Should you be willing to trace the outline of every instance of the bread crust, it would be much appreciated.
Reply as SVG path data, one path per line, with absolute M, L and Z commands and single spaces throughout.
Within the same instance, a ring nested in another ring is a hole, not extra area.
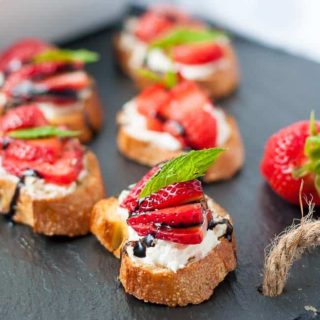
M 225 58 L 228 63 L 228 67 L 218 70 L 205 80 L 194 80 L 201 88 L 205 90 L 210 97 L 217 98 L 223 98 L 229 95 L 238 87 L 240 78 L 239 73 L 239 68 L 235 51 L 230 43 L 224 44 Z M 140 89 L 145 88 L 154 83 L 152 81 L 141 76 L 130 64 L 131 52 L 122 47 L 120 42 L 121 33 L 119 33 L 114 36 L 113 42 L 119 65 L 125 74 L 132 78 L 136 86 Z
M 204 177 L 204 182 L 211 182 L 230 179 L 242 166 L 244 161 L 244 148 L 238 127 L 236 121 L 231 116 L 227 116 L 227 121 L 231 129 L 231 135 L 223 147 L 227 149 L 216 161 L 209 169 Z M 158 147 L 151 142 L 139 140 L 127 134 L 126 130 L 121 126 L 120 126 L 117 138 L 118 149 L 123 154 L 130 159 L 147 166 L 153 166 L 161 162 L 175 157 L 183 153 L 181 151 L 172 151 Z
M 13 221 L 31 226 L 35 232 L 49 236 L 55 235 L 71 237 L 88 234 L 90 227 L 90 216 L 93 205 L 105 196 L 105 190 L 99 167 L 98 161 L 92 152 L 86 152 L 86 160 L 88 173 L 84 179 L 78 184 L 74 192 L 65 196 L 49 199 L 33 199 L 25 192 L 21 193 L 17 205 L 16 212 L 13 217 Z M 0 206 L 2 212 L 6 212 L 9 208 L 10 203 L 15 189 L 15 183 L 9 180 L 0 179 Z
M 186 267 L 175 272 L 163 267 L 155 267 L 133 262 L 129 257 L 126 251 L 125 245 L 127 237 L 127 225 L 117 212 L 118 201 L 115 197 L 100 201 L 95 206 L 91 218 L 91 230 L 105 248 L 110 251 L 118 258 L 121 251 L 120 281 L 123 285 L 126 292 L 133 295 L 137 298 L 149 302 L 167 305 L 172 307 L 177 306 L 184 306 L 188 304 L 198 304 L 210 298 L 214 289 L 225 277 L 230 272 L 236 268 L 236 246 L 234 236 L 232 236 L 231 242 L 222 237 L 220 242 L 207 256 L 200 260 L 189 263 Z M 213 208 L 217 214 L 223 217 L 227 215 L 226 211 L 217 204 L 212 202 Z M 114 231 L 123 233 L 121 237 L 118 236 L 118 241 L 114 242 Z
M 95 82 L 91 78 L 91 92 L 83 101 L 83 108 L 62 114 L 58 114 L 48 120 L 51 125 L 58 126 L 64 125 L 65 126 L 72 130 L 80 131 L 79 139 L 83 142 L 87 142 L 91 140 L 96 133 L 101 129 L 103 122 L 103 110 Z M 0 113 L 2 114 L 4 110 L 3 106 L 0 105 Z

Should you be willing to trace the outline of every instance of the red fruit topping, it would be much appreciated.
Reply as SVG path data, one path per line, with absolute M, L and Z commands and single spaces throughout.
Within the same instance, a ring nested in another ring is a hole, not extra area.
M 306 141 L 309 136 L 310 138 L 310 124 L 306 121 L 301 121 L 293 124 L 283 129 L 271 136 L 267 142 L 263 158 L 261 164 L 261 172 L 274 191 L 283 198 L 292 203 L 299 204 L 299 192 L 302 178 L 304 180 L 303 194 L 314 197 L 312 200 L 315 204 L 320 205 L 320 197 L 315 186 L 315 173 L 311 171 L 306 171 L 304 176 L 301 178 L 294 178 L 293 173 L 294 170 L 300 168 L 310 160 L 318 161 L 320 160 L 319 153 L 314 154 L 315 159 L 309 159 L 305 152 Z M 318 133 L 320 130 L 320 123 L 317 123 Z
M 222 48 L 220 44 L 214 43 L 194 43 L 190 44 L 185 44 L 174 47 L 172 51 L 172 55 L 174 60 L 179 63 L 191 65 L 196 64 L 202 64 L 218 60 L 222 57 L 224 53 Z
M 21 140 L 17 144 L 15 140 L 9 144 L 8 148 L 2 151 L 2 166 L 10 173 L 17 176 L 21 176 L 26 170 L 31 169 L 36 171 L 46 182 L 51 183 L 65 185 L 69 184 L 75 181 L 83 168 L 83 148 L 77 140 L 73 139 L 57 142 L 53 142 L 54 139 L 59 141 L 58 137 L 51 139 L 42 139 L 31 141 L 33 142 Z M 24 154 L 27 159 L 22 159 Z M 13 143 L 13 147 L 9 147 L 11 143 Z M 62 146 L 59 145 L 60 142 Z
M 185 128 L 185 138 L 187 145 L 194 149 L 201 149 L 210 148 L 216 146 L 217 130 L 217 123 L 215 118 L 208 112 L 203 110 L 199 111 L 195 111 L 189 112 L 185 116 L 181 121 L 182 126 Z
M 139 236 L 146 236 L 151 233 L 155 238 L 163 240 L 170 241 L 182 244 L 197 244 L 201 243 L 206 233 L 208 222 L 207 224 L 207 219 L 204 219 L 204 222 L 200 225 L 190 227 L 186 228 L 173 228 L 169 226 L 157 226 L 153 224 L 145 225 L 146 224 L 135 225 L 134 228 L 136 232 L 137 232 Z
M 48 125 L 48 122 L 41 110 L 35 105 L 28 105 L 24 106 L 21 106 L 17 108 L 11 110 L 6 113 L 0 120 L 0 131 L 5 132 L 25 128 L 29 128 Z
M 157 131 L 163 131 L 163 122 L 154 117 L 149 117 L 146 119 L 147 121 L 146 125 L 148 130 Z
M 30 39 L 25 39 L 16 43 L 0 55 L 0 71 L 15 71 L 20 68 L 21 64 L 28 61 L 32 59 L 32 57 L 52 47 L 38 39 L 28 38 Z
M 190 81 L 184 81 L 179 84 L 171 90 L 171 103 L 162 111 L 167 118 L 178 121 L 182 120 L 189 111 L 202 110 L 204 106 L 210 102 L 208 98 L 205 94 L 194 82 Z
M 170 103 L 170 95 L 168 91 L 160 84 L 156 84 L 149 87 L 142 91 L 142 93 L 136 98 L 137 110 L 143 115 L 147 117 L 155 117 L 160 110 Z
M 90 85 L 90 80 L 88 76 L 85 72 L 81 71 L 75 71 L 77 72 L 72 72 L 60 74 L 55 76 L 53 76 L 47 79 L 37 83 L 37 86 L 45 88 L 47 90 L 64 90 L 68 89 L 75 90 L 80 90 L 86 88 Z
M 5 156 L 8 158 L 12 158 L 30 161 L 40 159 L 46 162 L 52 163 L 62 154 L 63 148 L 63 144 L 61 140 L 56 138 L 49 138 L 45 139 L 21 140 L 16 140 L 12 139 L 9 143 L 5 151 Z
M 134 211 L 138 204 L 138 197 L 144 187 L 149 179 L 161 168 L 159 166 L 155 166 L 145 174 L 139 182 L 131 189 L 129 194 L 128 195 L 120 204 L 121 207 L 126 208 L 131 212 Z
M 202 188 L 200 180 L 193 180 L 191 181 L 183 182 L 179 182 L 165 187 L 145 198 L 141 199 L 137 202 L 136 207 L 134 211 L 141 212 L 171 207 L 196 201 L 204 198 L 204 194 Z
M 128 223 L 131 227 L 135 228 L 136 225 L 143 224 L 154 224 L 159 223 L 167 225 L 174 227 L 180 227 L 184 226 L 197 225 L 202 223 L 204 218 L 204 214 L 203 209 L 200 203 L 194 204 L 189 204 L 181 206 L 168 208 L 163 209 L 139 214 L 134 214 L 128 219 Z
M 140 40 L 145 42 L 149 42 L 162 35 L 176 24 L 167 17 L 155 12 L 150 11 L 147 12 L 138 19 L 137 24 L 135 28 L 135 34 Z
M 67 64 L 63 62 L 46 62 L 39 64 L 32 64 L 23 66 L 20 70 L 9 75 L 3 87 L 4 92 L 9 95 L 11 94 L 15 87 L 25 80 L 35 81 L 44 79 L 50 76 L 63 71 L 70 69 L 78 69 L 80 66 L 80 64 Z

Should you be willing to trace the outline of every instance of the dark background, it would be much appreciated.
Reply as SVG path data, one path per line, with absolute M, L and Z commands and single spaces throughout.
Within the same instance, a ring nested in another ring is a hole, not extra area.
M 143 303 L 125 294 L 117 279 L 119 262 L 100 245 L 93 236 L 74 239 L 53 239 L 34 234 L 28 227 L 20 225 L 13 226 L 0 218 L 0 319 L 204 319 L 311 319 L 312 314 L 306 312 L 303 306 L 310 305 L 320 308 L 319 288 L 320 250 L 315 250 L 294 265 L 284 294 L 277 298 L 265 298 L 257 292 L 257 287 L 261 283 L 264 249 L 271 239 L 301 215 L 298 207 L 289 205 L 276 196 L 264 182 L 259 173 L 259 166 L 264 144 L 268 136 L 280 128 L 298 120 L 307 119 L 312 108 L 320 118 L 320 65 L 254 44 L 241 38 L 235 37 L 234 43 L 240 62 L 242 77 L 241 87 L 234 95 L 220 103 L 226 111 L 235 116 L 238 121 L 246 147 L 246 162 L 242 172 L 231 181 L 205 186 L 205 191 L 229 211 L 234 220 L 238 250 L 239 266 L 216 290 L 213 297 L 201 305 L 175 309 Z M 108 195 L 116 195 L 128 185 L 140 179 L 147 169 L 124 158 L 117 151 L 115 140 L 116 135 L 115 116 L 120 107 L 138 92 L 131 81 L 116 68 L 112 48 L 111 39 L 114 29 L 109 28 L 64 45 L 70 48 L 87 48 L 101 53 L 101 61 L 88 66 L 88 70 L 97 80 L 105 111 L 105 125 L 102 132 L 90 145 L 97 154 L 102 168 Z

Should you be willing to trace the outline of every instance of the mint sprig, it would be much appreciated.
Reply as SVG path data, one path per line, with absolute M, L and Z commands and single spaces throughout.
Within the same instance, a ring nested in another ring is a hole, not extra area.
M 41 126 L 43 127 L 39 127 L 24 129 L 15 130 L 8 133 L 8 136 L 13 138 L 20 139 L 34 139 L 50 137 L 75 137 L 79 135 L 80 133 L 79 131 L 67 130 L 51 126 Z
M 155 83 L 163 84 L 166 88 L 170 89 L 174 87 L 177 83 L 178 82 L 177 75 L 174 71 L 170 71 L 166 72 L 163 76 L 148 69 L 142 68 L 141 68 L 142 69 L 138 69 L 138 74 L 142 77 L 151 81 Z
M 97 53 L 84 49 L 75 50 L 63 49 L 49 49 L 33 57 L 33 63 L 56 62 L 77 62 L 90 63 L 95 62 L 99 60 L 99 56 Z
M 160 189 L 169 185 L 179 182 L 183 182 L 195 179 L 199 177 L 204 176 L 207 170 L 224 150 L 223 148 L 209 148 L 211 149 L 195 150 L 191 151 L 169 161 L 165 162 L 159 171 L 153 176 L 150 179 L 146 184 L 139 195 L 139 198 L 142 198 L 156 192 Z
M 170 49 L 175 46 L 183 44 L 187 44 L 197 42 L 205 42 L 214 41 L 220 38 L 226 38 L 226 35 L 222 32 L 216 30 L 210 29 L 204 29 L 206 30 L 184 27 L 179 27 L 167 33 L 162 37 L 157 39 L 150 43 L 150 48 Z

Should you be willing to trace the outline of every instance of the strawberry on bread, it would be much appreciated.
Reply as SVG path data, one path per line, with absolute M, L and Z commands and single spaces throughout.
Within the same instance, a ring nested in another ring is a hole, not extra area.
M 244 150 L 239 131 L 234 119 L 212 103 L 206 94 L 194 81 L 181 81 L 176 83 L 171 79 L 170 87 L 167 81 L 158 83 L 146 88 L 135 98 L 126 103 L 118 116 L 119 131 L 118 136 L 118 148 L 125 156 L 142 164 L 151 166 L 174 157 L 189 149 L 200 150 L 215 147 L 224 147 L 229 150 L 221 156 L 213 167 L 209 169 L 204 178 L 208 182 L 231 178 L 242 166 L 244 159 Z
M 0 75 L 3 80 L 0 84 L 0 113 L 4 114 L 8 110 L 22 104 L 28 104 L 37 103 L 52 125 L 66 125 L 71 129 L 81 131 L 80 138 L 83 142 L 90 140 L 95 132 L 99 130 L 102 124 L 102 112 L 94 80 L 84 71 L 84 64 L 96 61 L 98 56 L 94 53 L 86 50 L 71 50 L 59 49 L 37 39 L 25 39 L 14 44 L 0 55 Z
M 223 33 L 212 29 L 200 22 L 194 20 L 178 9 L 156 7 L 147 11 L 139 17 L 132 17 L 127 20 L 123 30 L 115 38 L 116 51 L 120 65 L 123 69 L 135 82 L 140 89 L 152 84 L 152 79 L 147 79 L 141 76 L 139 69 L 144 68 L 153 72 L 164 74 L 170 70 L 185 79 L 196 81 L 211 97 L 219 98 L 229 95 L 238 86 L 239 78 L 237 61 L 229 39 Z
M 206 171 L 218 157 L 223 150 L 215 148 L 205 150 L 193 151 L 161 164 L 153 168 L 134 186 L 122 192 L 118 198 L 111 198 L 98 202 L 93 209 L 91 220 L 91 231 L 105 247 L 117 257 L 121 257 L 120 274 L 119 278 L 126 292 L 144 301 L 171 306 L 184 306 L 190 304 L 198 304 L 210 298 L 214 289 L 236 266 L 236 251 L 232 222 L 228 214 L 203 192 L 201 183 L 197 178 L 204 175 Z
M 275 193 L 287 201 L 294 204 L 299 204 L 299 197 L 302 180 L 303 184 L 302 194 L 317 205 L 320 205 L 320 123 L 315 120 L 314 113 L 312 113 L 310 121 L 300 121 L 282 129 L 270 137 L 266 144 L 264 154 L 261 163 L 261 172 L 264 177 Z
M 97 159 L 93 153 L 85 150 L 76 137 L 78 132 L 59 127 L 51 126 L 42 111 L 35 104 L 13 108 L 0 118 L 0 212 L 7 218 L 15 222 L 23 223 L 31 226 L 35 232 L 50 236 L 54 235 L 73 236 L 83 235 L 89 232 L 89 220 L 91 210 L 94 204 L 104 196 L 104 188 Z

